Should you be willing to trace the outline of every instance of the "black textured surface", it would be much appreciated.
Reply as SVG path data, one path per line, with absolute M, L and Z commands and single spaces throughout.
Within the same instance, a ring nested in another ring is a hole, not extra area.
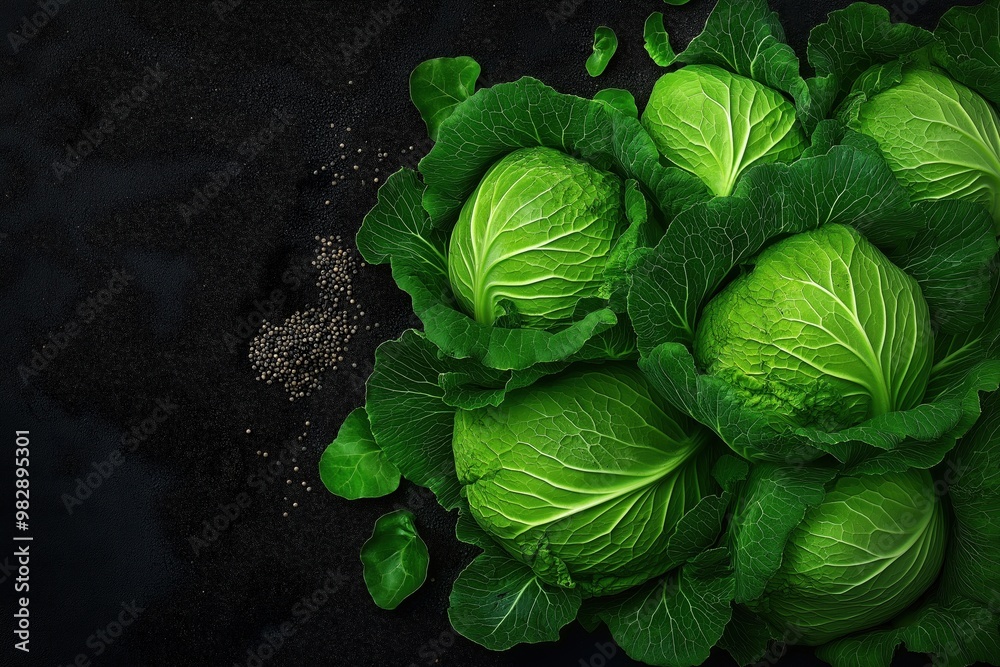
M 293 405 L 280 388 L 255 381 L 240 326 L 278 289 L 284 298 L 277 319 L 316 299 L 316 291 L 285 272 L 310 257 L 316 235 L 341 235 L 349 243 L 376 196 L 373 178 L 415 161 L 428 148 L 422 121 L 407 99 L 408 72 L 426 57 L 469 54 L 480 61 L 487 84 L 533 74 L 564 92 L 588 95 L 609 86 L 630 88 L 642 106 L 658 72 L 642 48 L 642 23 L 651 10 L 664 10 L 674 46 L 681 47 L 699 30 L 713 3 L 703 0 L 675 9 L 657 0 L 626 0 L 320 2 L 47 0 L 56 15 L 32 38 L 0 44 L 0 338 L 3 348 L 0 478 L 3 536 L 11 525 L 13 430 L 30 428 L 32 445 L 32 651 L 28 657 L 12 650 L 10 539 L 0 539 L 1 664 L 71 664 L 80 654 L 96 665 L 252 665 L 265 636 L 291 621 L 294 630 L 262 665 L 610 665 L 632 665 L 619 651 L 605 659 L 606 632 L 590 636 L 573 624 L 560 643 L 493 654 L 451 633 L 445 614 L 451 583 L 471 553 L 453 539 L 453 518 L 408 485 L 388 498 L 347 504 L 323 491 L 315 472 L 318 457 L 347 413 L 363 401 L 363 378 L 377 344 L 416 323 L 386 268 L 367 268 L 356 277 L 356 291 L 376 329 L 356 339 L 348 356 L 359 369 L 331 374 L 323 390 Z M 393 613 L 377 610 L 363 587 L 358 551 L 378 516 L 399 504 L 413 508 L 432 555 L 431 581 Z M 123 434 L 155 415 L 158 400 L 177 407 L 110 472 L 88 499 L 67 509 L 65 495 L 123 444 Z M 800 55 L 810 26 L 846 1 L 806 2 L 774 2 Z M 594 27 L 612 25 L 621 40 L 620 50 L 603 78 L 589 79 L 584 70 Z M 266 482 L 260 450 L 275 452 L 309 420 L 311 428 L 296 456 L 301 470 Z M 78 330 L 39 373 L 24 377 L 17 369 L 74 321 Z M 911 0 L 896 3 L 914 22 L 931 28 L 950 2 Z M 181 212 L 230 162 L 241 171 L 193 216 Z M 42 3 L 7 0 L 0 12 L 3 32 L 18 31 Z M 98 129 L 103 137 L 95 151 L 70 170 L 56 166 L 68 148 Z M 145 611 L 109 645 L 95 635 L 133 601 Z M 232 503 L 242 507 L 214 541 L 197 547 L 191 540 Z M 323 586 L 329 570 L 343 574 L 336 593 L 315 610 L 299 602 Z M 343 155 L 360 169 L 334 188 L 326 165 Z M 127 280 L 105 307 L 88 303 L 119 271 Z M 395 7 L 399 11 L 360 42 L 356 33 Z M 147 78 L 128 113 L 113 104 Z M 246 144 L 274 122 L 281 130 L 270 143 Z M 817 664 L 807 651 L 799 651 L 781 664 Z M 106 116 L 115 127 L 101 131 Z

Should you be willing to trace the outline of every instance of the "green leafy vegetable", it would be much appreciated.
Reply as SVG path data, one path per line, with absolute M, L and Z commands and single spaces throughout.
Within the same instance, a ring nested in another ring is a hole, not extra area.
M 368 415 L 362 407 L 351 412 L 343 424 L 335 441 L 328 446 L 320 459 L 320 476 L 326 488 L 332 493 L 350 500 L 384 496 L 394 491 L 399 486 L 400 472 L 385 456 L 372 436 Z
M 924 470 L 878 476 L 840 477 L 820 504 L 809 509 L 803 519 L 788 536 L 779 569 L 771 577 L 761 598 L 750 605 L 777 629 L 793 628 L 795 643 L 819 645 L 857 631 L 872 628 L 892 618 L 912 604 L 936 579 L 944 557 L 947 531 L 943 506 L 935 495 L 930 474 Z
M 757 257 L 753 270 L 731 283 L 703 309 L 694 342 L 695 360 L 708 373 L 725 379 L 745 403 L 786 416 L 804 426 L 820 425 L 829 430 L 848 427 L 875 416 L 913 408 L 922 402 L 931 368 L 933 351 L 929 310 L 916 281 L 894 265 L 882 253 L 851 228 L 840 225 L 826 225 L 814 231 L 799 234 L 771 246 Z
M 591 77 L 595 77 L 600 76 L 604 71 L 614 55 L 618 46 L 618 40 L 616 35 L 612 29 L 606 26 L 601 26 L 596 29 L 594 39 L 593 48 L 593 52 L 586 62 L 586 68 Z
M 372 537 L 362 546 L 361 557 L 364 568 L 364 578 L 370 594 L 377 605 L 385 609 L 394 609 L 406 598 L 420 588 L 426 579 L 429 559 L 427 547 L 417 533 L 414 514 L 407 510 L 398 510 L 378 518 Z
M 797 125 L 794 107 L 778 93 L 752 80 L 711 65 L 692 65 L 664 75 L 657 81 L 642 120 L 663 155 L 675 164 L 699 176 L 716 195 L 725 196 L 731 193 L 739 176 L 753 164 L 795 159 L 806 146 L 805 136 Z
M 410 96 L 426 124 L 430 138 L 436 141 L 442 123 L 450 116 L 458 104 L 472 96 L 481 70 L 479 64 L 470 57 L 464 56 L 456 58 L 440 58 L 426 61 L 415 68 L 410 77 Z
M 987 102 L 973 91 L 935 70 L 906 67 L 893 85 L 880 91 L 862 80 L 856 94 L 865 98 L 850 109 L 848 122 L 851 127 L 875 139 L 897 177 L 909 190 L 915 200 L 959 199 L 981 203 L 989 209 L 1000 233 L 1000 119 Z M 884 86 L 887 82 L 883 79 L 876 85 Z
M 586 366 L 546 378 L 532 386 L 509 393 L 499 406 L 459 411 L 455 417 L 454 448 L 457 472 L 473 516 L 489 534 L 547 583 L 567 588 L 580 587 L 588 596 L 619 592 L 665 572 L 679 563 L 670 553 L 671 539 L 682 517 L 713 490 L 708 434 L 676 413 L 664 411 L 642 375 L 631 364 L 606 364 L 599 368 Z
M 654 12 L 647 19 L 644 25 L 644 35 L 645 49 L 656 64 L 662 67 L 667 67 L 675 61 L 676 55 L 670 44 L 669 36 L 664 26 L 663 16 L 662 12 Z
M 634 96 L 629 91 L 620 89 L 609 88 L 601 91 L 594 95 L 594 100 L 604 103 L 632 118 L 638 118 L 638 111 Z
M 493 165 L 467 201 L 452 232 L 448 255 L 449 282 L 461 306 L 481 324 L 490 325 L 508 309 L 517 313 L 520 326 L 544 329 L 571 322 L 580 299 L 596 298 L 604 280 L 604 268 L 615 240 L 626 229 L 623 183 L 616 177 L 555 150 L 541 147 L 517 150 Z
M 461 574 L 455 583 L 450 598 L 449 617 L 455 629 L 465 636 L 475 639 L 491 650 L 506 650 L 518 644 L 558 640 L 559 630 L 574 619 L 581 603 L 581 591 L 551 586 L 542 581 L 530 568 L 508 557 L 482 553 Z

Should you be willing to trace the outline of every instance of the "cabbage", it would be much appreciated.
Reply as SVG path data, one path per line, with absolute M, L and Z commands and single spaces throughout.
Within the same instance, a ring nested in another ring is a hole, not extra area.
M 518 315 L 521 326 L 536 328 L 554 327 L 571 321 L 581 298 L 597 298 L 604 279 L 604 269 L 615 240 L 626 227 L 622 180 L 586 163 L 550 148 L 528 148 L 513 152 L 492 166 L 464 205 L 451 235 L 448 256 L 448 272 L 451 286 L 462 307 L 479 322 L 490 326 L 505 310 L 502 302 L 507 301 Z
M 827 225 L 816 230 L 796 235 L 768 247 L 757 259 L 752 272 L 736 279 L 704 308 L 694 341 L 695 359 L 705 371 L 728 381 L 748 405 L 787 416 L 800 425 L 844 428 L 876 416 L 919 406 L 928 383 L 933 354 L 929 309 L 916 281 L 890 262 L 877 248 L 846 225 Z
M 714 65 L 692 65 L 662 76 L 655 85 L 642 121 L 663 155 L 673 163 L 699 176 L 716 195 L 724 196 L 731 193 L 739 176 L 753 164 L 795 160 L 805 147 L 806 139 L 797 121 L 794 106 L 779 93 L 752 79 L 734 74 Z
M 959 199 L 981 203 L 989 209 L 1000 233 L 1000 121 L 995 110 L 980 95 L 937 70 L 910 67 L 904 69 L 899 83 L 873 95 L 858 106 L 849 122 L 849 127 L 875 139 L 898 179 L 911 193 L 914 200 L 941 199 Z
M 643 582 L 671 568 L 667 545 L 680 520 L 700 499 L 715 490 L 710 471 L 712 451 L 708 432 L 662 404 L 635 365 L 618 363 L 575 368 L 509 394 L 499 406 L 457 411 L 455 418 L 454 441 L 455 468 L 474 519 L 511 554 L 529 566 L 546 582 L 567 588 L 579 586 L 589 594 L 610 594 Z
M 769 581 L 762 597 L 751 606 L 775 627 L 788 631 L 793 643 L 816 645 L 877 625 L 892 618 L 911 605 L 935 581 L 943 561 L 947 537 L 946 515 L 927 471 L 914 470 L 878 476 L 840 477 L 820 505 L 809 510 L 801 523 L 789 534 L 780 568 Z

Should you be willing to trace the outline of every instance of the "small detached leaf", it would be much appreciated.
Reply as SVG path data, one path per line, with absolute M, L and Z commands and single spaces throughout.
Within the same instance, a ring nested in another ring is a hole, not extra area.
M 325 486 L 331 493 L 350 500 L 385 496 L 398 488 L 400 481 L 400 472 L 386 457 L 372 435 L 368 415 L 363 407 L 352 411 L 343 424 L 336 439 L 325 450 L 320 461 L 320 476 Z
M 449 618 L 454 628 L 465 637 L 491 650 L 501 651 L 522 643 L 534 643 L 558 640 L 560 629 L 575 619 L 583 598 L 579 589 L 558 588 L 542 582 L 529 567 L 502 553 L 484 553 L 476 558 L 460 575 L 455 583 L 450 597 Z
M 638 118 L 638 109 L 634 97 L 629 91 L 621 89 L 609 88 L 599 92 L 594 96 L 594 100 L 604 103 L 632 118 Z
M 476 83 L 481 72 L 480 66 L 472 57 L 463 56 L 455 58 L 438 58 L 423 62 L 414 69 L 410 77 L 410 92 L 411 98 L 426 124 L 430 138 L 436 142 L 440 125 L 449 117 L 456 106 L 473 95 Z
M 677 6 L 681 6 L 687 4 L 691 0 L 664 0 L 665 3 L 670 5 Z
M 618 44 L 618 40 L 616 35 L 612 29 L 606 26 L 601 26 L 596 29 L 595 34 L 592 54 L 588 59 L 586 63 L 586 68 L 591 77 L 595 77 L 600 76 L 604 71 L 617 50 Z
M 419 589 L 426 579 L 429 560 L 427 547 L 416 531 L 414 514 L 407 510 L 398 510 L 378 518 L 372 537 L 361 548 L 361 558 L 364 568 L 364 577 L 368 590 L 377 606 L 388 610 L 395 609 L 404 599 Z
M 676 56 L 669 42 L 669 36 L 664 26 L 662 12 L 654 12 L 647 19 L 644 26 L 644 35 L 645 49 L 656 64 L 662 67 L 666 67 L 674 63 Z

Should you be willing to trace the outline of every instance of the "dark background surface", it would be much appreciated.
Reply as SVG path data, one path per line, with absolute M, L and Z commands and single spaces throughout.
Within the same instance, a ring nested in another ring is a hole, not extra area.
M 363 381 L 377 345 L 417 323 L 384 266 L 360 270 L 353 285 L 374 329 L 354 340 L 343 370 L 329 374 L 323 390 L 292 404 L 281 387 L 258 382 L 247 358 L 246 324 L 277 289 L 284 300 L 274 320 L 317 300 L 315 286 L 291 280 L 287 270 L 310 259 L 317 235 L 341 235 L 348 246 L 377 193 L 373 179 L 415 162 L 429 148 L 423 124 L 408 98 L 408 73 L 429 57 L 472 55 L 482 64 L 485 85 L 532 74 L 562 91 L 589 96 L 604 87 L 628 87 L 642 106 L 659 72 L 642 47 L 642 23 L 652 10 L 663 11 L 675 49 L 699 31 L 713 3 L 700 0 L 676 9 L 658 0 L 501 2 L 449 0 L 380 2 L 204 2 L 52 0 L 56 16 L 28 40 L 0 44 L 0 394 L 0 492 L 4 498 L 0 534 L 1 664 L 64 665 L 82 656 L 96 665 L 252 665 L 266 635 L 291 621 L 295 632 L 261 662 L 266 665 L 632 666 L 603 630 L 591 637 L 575 624 L 564 630 L 562 642 L 495 655 L 453 634 L 445 615 L 451 583 L 473 553 L 453 539 L 453 518 L 407 484 L 388 498 L 349 503 L 324 492 L 315 471 L 319 456 L 348 412 L 363 402 Z M 401 505 L 414 509 L 432 557 L 429 582 L 394 612 L 377 610 L 363 586 L 358 552 L 378 516 Z M 14 430 L 31 430 L 32 512 L 31 655 L 12 650 L 11 500 Z M 69 172 L 53 166 L 147 75 L 149 67 L 163 72 L 93 151 Z M 795 50 L 803 54 L 809 28 L 845 2 L 775 2 Z M 613 26 L 621 46 L 606 74 L 591 80 L 583 69 L 596 25 Z M 155 415 L 158 400 L 177 407 L 117 466 L 104 464 L 126 433 Z M 270 479 L 258 451 L 274 451 L 303 433 L 296 470 Z M 18 369 L 74 322 L 79 329 L 41 371 L 24 377 Z M 950 2 L 911 0 L 894 5 L 914 22 L 931 29 Z M 182 212 L 219 171 L 235 161 L 242 171 L 192 216 Z M 37 3 L 5 0 L 0 16 L 2 33 L 22 30 L 22 19 L 39 11 Z M 107 645 L 98 635 L 132 601 L 144 611 Z M 82 503 L 65 504 L 80 482 L 101 466 L 111 471 Z M 313 610 L 300 604 L 323 586 L 330 571 L 339 574 L 336 593 Z M 129 279 L 101 308 L 85 306 L 119 271 Z M 290 120 L 272 141 L 247 144 L 273 123 L 277 112 Z M 330 184 L 342 154 L 360 167 L 336 187 Z M 818 664 L 807 651 L 796 651 L 780 664 Z M 204 522 L 229 525 L 207 540 Z M 240 508 L 236 519 L 219 521 L 227 506 Z M 366 44 L 357 31 L 376 25 Z M 899 663 L 923 665 L 926 659 L 913 656 Z M 388 26 L 371 22 L 389 11 Z M 731 664 L 719 654 L 709 664 Z

